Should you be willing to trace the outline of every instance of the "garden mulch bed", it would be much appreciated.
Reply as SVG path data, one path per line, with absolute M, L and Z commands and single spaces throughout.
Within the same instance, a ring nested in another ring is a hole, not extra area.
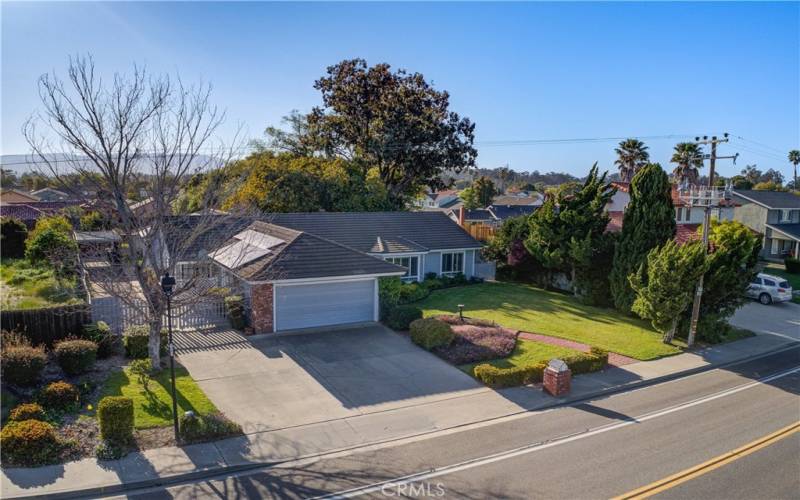
M 591 347 L 589 345 L 574 341 L 533 333 L 519 331 L 519 338 L 574 349 L 583 352 L 589 352 Z M 638 360 L 617 353 L 609 352 L 608 359 L 608 365 L 620 367 L 629 364 L 638 362 Z

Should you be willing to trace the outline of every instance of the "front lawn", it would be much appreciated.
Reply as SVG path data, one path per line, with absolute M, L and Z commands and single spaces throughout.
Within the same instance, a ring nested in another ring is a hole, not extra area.
M 136 376 L 129 373 L 127 369 L 115 372 L 105 381 L 100 398 L 107 396 L 125 396 L 131 398 L 134 403 L 134 425 L 136 429 L 142 429 L 172 425 L 172 411 L 170 373 L 169 368 L 164 368 L 149 382 L 147 390 L 140 384 Z M 190 410 L 199 415 L 204 415 L 218 410 L 206 396 L 191 377 L 186 369 L 181 366 L 176 366 L 176 389 L 178 405 L 178 416 Z
M 576 341 L 641 360 L 648 360 L 679 353 L 681 348 L 662 343 L 662 336 L 645 321 L 626 316 L 614 310 L 587 306 L 569 296 L 560 293 L 543 290 L 530 285 L 511 283 L 489 283 L 435 291 L 430 296 L 415 304 L 422 309 L 425 317 L 457 312 L 459 304 L 464 304 L 464 315 L 494 321 L 504 327 L 563 338 Z
M 566 347 L 542 343 L 537 341 L 518 339 L 514 349 L 508 357 L 493 360 L 467 364 L 459 366 L 461 370 L 474 377 L 474 367 L 481 364 L 487 363 L 498 368 L 508 368 L 535 365 L 542 362 L 548 362 L 554 358 L 561 358 L 577 354 L 580 352 Z
M 800 274 L 796 274 L 788 273 L 785 269 L 784 264 L 770 263 L 763 270 L 764 273 L 781 277 L 788 281 L 793 290 L 793 291 L 800 290 Z M 800 304 L 800 296 L 794 294 L 792 300 L 794 302 Z
M 77 278 L 55 279 L 53 272 L 49 267 L 31 264 L 26 259 L 7 259 L 0 262 L 0 306 L 5 309 L 32 309 L 55 306 L 78 304 L 83 301 L 76 294 Z

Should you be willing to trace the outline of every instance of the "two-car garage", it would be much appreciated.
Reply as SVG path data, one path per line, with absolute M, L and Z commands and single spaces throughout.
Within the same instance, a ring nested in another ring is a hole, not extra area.
M 378 321 L 377 278 L 368 279 L 290 284 L 275 284 L 274 293 L 274 309 L 273 318 L 276 331 L 280 331 L 364 322 Z

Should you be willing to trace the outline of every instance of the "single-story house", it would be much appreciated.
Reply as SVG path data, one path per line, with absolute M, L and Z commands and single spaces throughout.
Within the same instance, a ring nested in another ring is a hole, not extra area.
M 460 224 L 481 224 L 494 227 L 499 227 L 505 220 L 509 218 L 532 214 L 535 210 L 539 208 L 539 205 L 500 205 L 494 204 L 485 208 L 471 209 L 467 209 L 461 207 L 447 211 L 447 215 L 454 221 Z
M 50 187 L 46 187 L 32 192 L 31 194 L 37 198 L 42 201 L 64 201 L 70 199 L 70 195 L 64 192 Z
M 227 217 L 227 222 L 207 233 L 226 234 L 230 237 L 215 240 L 211 235 L 195 239 L 188 248 L 180 248 L 181 255 L 197 255 L 197 261 L 186 258 L 174 263 L 177 280 L 187 280 L 201 272 L 204 277 L 216 279 L 218 285 L 236 289 L 248 299 L 251 323 L 257 333 L 263 333 L 352 323 L 376 321 L 379 317 L 378 278 L 396 276 L 406 281 L 422 281 L 426 274 L 475 276 L 481 244 L 441 212 L 395 212 L 339 213 L 316 212 L 312 213 L 268 214 L 258 219 Z M 191 225 L 204 223 L 209 217 L 176 216 L 171 218 L 174 227 L 181 225 L 191 232 Z M 175 236 L 167 239 L 167 254 L 186 242 L 181 239 L 181 231 L 170 231 Z
M 734 213 L 734 219 L 738 220 L 763 236 L 761 256 L 768 260 L 781 260 L 787 256 L 800 257 L 800 196 L 791 192 L 746 190 L 735 190 L 733 194 L 739 204 Z

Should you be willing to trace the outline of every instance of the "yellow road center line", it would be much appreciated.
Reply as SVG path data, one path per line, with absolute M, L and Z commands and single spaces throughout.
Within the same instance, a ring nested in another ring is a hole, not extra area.
M 616 497 L 612 500 L 631 500 L 648 498 L 652 496 L 712 471 L 725 465 L 755 452 L 800 431 L 800 421 L 757 439 L 741 447 L 718 456 L 700 464 Z

